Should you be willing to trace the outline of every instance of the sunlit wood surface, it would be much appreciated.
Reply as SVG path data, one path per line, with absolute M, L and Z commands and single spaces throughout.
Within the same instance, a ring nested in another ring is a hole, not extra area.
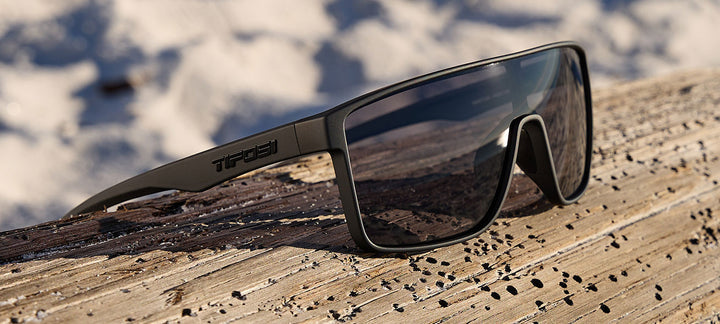
M 508 202 L 509 209 L 487 232 L 467 242 L 419 254 L 370 255 L 356 249 L 345 226 L 329 155 L 308 156 L 294 163 L 244 176 L 203 193 L 180 193 L 122 207 L 116 212 L 91 215 L 0 233 L 0 323 L 40 320 L 54 322 L 227 322 L 329 322 L 336 321 L 396 323 L 400 321 L 435 322 L 574 322 L 720 321 L 720 139 L 720 70 L 680 74 L 623 84 L 594 92 L 595 142 L 591 186 L 578 204 L 554 208 L 534 194 L 535 189 L 516 182 Z

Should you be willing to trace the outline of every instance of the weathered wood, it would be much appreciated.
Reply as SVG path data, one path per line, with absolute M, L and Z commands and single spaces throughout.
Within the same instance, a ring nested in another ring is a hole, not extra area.
M 110 322 L 221 321 L 284 322 L 321 321 L 394 322 L 411 318 L 424 322 L 496 322 L 649 321 L 686 322 L 720 319 L 720 216 L 720 70 L 688 73 L 618 85 L 595 92 L 595 144 L 592 181 L 586 195 L 575 205 L 553 208 L 543 201 L 535 201 L 534 190 L 516 183 L 509 199 L 510 208 L 489 231 L 465 243 L 414 255 L 374 255 L 356 250 L 344 223 L 328 155 L 310 156 L 290 164 L 250 174 L 203 193 L 178 193 L 121 207 L 119 211 L 54 222 L 0 234 L 0 320 L 14 322 L 37 320 L 60 322 L 79 321 Z

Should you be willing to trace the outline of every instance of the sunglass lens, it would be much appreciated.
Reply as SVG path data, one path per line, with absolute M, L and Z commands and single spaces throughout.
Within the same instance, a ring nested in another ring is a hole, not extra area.
M 501 84 L 494 84 L 491 80 L 504 72 L 501 66 L 487 66 L 461 74 L 419 85 L 370 104 L 351 113 L 345 121 L 346 136 L 354 180 L 364 228 L 372 243 L 388 247 L 430 243 L 466 233 L 478 225 L 486 215 L 497 193 L 506 154 L 508 126 L 512 118 L 512 104 L 495 96 L 508 90 Z
M 559 186 L 563 197 L 569 198 L 581 187 L 585 169 L 587 146 L 587 114 L 583 75 L 579 55 L 574 49 L 564 48 L 560 50 L 558 73 L 552 88 L 545 96 L 546 100 L 542 100 L 534 110 L 543 118 L 545 125 Z
M 561 192 L 566 199 L 581 187 L 584 175 L 587 143 L 586 105 L 581 61 L 577 52 L 570 48 L 555 48 L 491 64 L 468 68 L 423 82 L 368 104 L 350 113 L 345 121 L 345 134 L 363 226 L 368 237 L 375 244 L 386 247 L 421 245 L 448 240 L 466 235 L 488 224 L 505 189 L 501 177 L 509 175 L 507 153 L 510 124 L 519 117 L 537 113 L 545 122 Z

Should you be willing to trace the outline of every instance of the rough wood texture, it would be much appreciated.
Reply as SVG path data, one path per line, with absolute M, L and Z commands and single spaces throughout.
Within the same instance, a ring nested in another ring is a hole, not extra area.
M 248 175 L 201 194 L 179 193 L 144 202 L 128 204 L 115 213 L 102 213 L 0 233 L 0 322 L 47 321 L 57 322 L 88 321 L 196 322 L 200 321 L 287 322 L 320 321 L 395 322 L 412 318 L 422 322 L 531 322 L 664 321 L 669 322 L 720 321 L 720 214 L 720 70 L 682 74 L 619 85 L 595 92 L 595 144 L 592 181 L 586 195 L 575 205 L 552 208 L 541 200 L 529 204 L 522 192 L 511 199 L 514 211 L 507 211 L 489 231 L 465 243 L 414 255 L 369 255 L 356 250 L 346 230 L 328 155 L 312 156 L 295 163 Z

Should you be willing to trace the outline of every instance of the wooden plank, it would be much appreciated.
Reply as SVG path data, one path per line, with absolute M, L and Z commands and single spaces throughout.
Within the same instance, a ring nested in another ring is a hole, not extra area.
M 244 176 L 203 193 L 176 193 L 147 201 L 128 204 L 116 212 L 91 215 L 0 233 L 0 320 L 14 322 L 37 320 L 58 322 L 79 321 L 195 322 L 200 321 L 304 322 L 311 321 L 394 322 L 410 318 L 423 322 L 502 322 L 646 321 L 684 322 L 720 320 L 720 252 L 717 239 L 720 235 L 720 70 L 681 74 L 613 86 L 595 92 L 595 144 L 592 181 L 587 193 L 577 204 L 555 208 L 541 200 L 519 181 L 515 182 L 504 216 L 487 232 L 465 243 L 414 255 L 376 255 L 356 250 L 344 223 L 329 157 L 325 153 Z

